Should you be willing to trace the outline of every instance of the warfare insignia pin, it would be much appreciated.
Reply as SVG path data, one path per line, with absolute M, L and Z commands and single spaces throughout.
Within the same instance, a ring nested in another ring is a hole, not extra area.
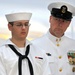
M 51 54 L 49 53 L 45 53 L 49 56 L 51 56 Z

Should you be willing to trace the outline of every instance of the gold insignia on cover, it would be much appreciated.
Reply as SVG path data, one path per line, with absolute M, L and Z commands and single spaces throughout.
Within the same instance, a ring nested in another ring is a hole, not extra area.
M 68 12 L 67 11 L 67 8 L 64 4 L 61 8 L 61 12 L 64 13 Z
M 62 13 L 66 13 L 66 8 L 64 6 L 61 11 Z

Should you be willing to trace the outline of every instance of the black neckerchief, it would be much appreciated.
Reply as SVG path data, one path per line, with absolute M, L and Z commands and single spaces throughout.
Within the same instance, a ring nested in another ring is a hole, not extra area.
M 30 47 L 30 45 L 27 46 L 26 50 L 25 55 L 20 54 L 15 48 L 13 45 L 8 44 L 9 47 L 19 56 L 18 65 L 18 71 L 19 75 L 22 75 L 22 61 L 23 59 L 27 59 L 28 61 L 29 68 L 30 72 L 30 75 L 34 75 L 33 70 L 33 69 L 30 59 L 27 57 L 29 53 Z

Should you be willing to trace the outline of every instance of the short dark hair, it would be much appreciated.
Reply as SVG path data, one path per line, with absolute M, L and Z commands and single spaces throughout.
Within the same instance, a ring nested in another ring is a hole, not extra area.
M 10 25 L 11 23 L 12 27 L 14 22 L 9 22 Z

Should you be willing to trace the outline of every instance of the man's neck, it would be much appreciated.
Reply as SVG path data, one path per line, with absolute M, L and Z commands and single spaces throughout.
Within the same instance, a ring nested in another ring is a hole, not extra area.
M 19 40 L 11 39 L 11 40 L 16 46 L 21 47 L 25 47 L 25 45 L 26 41 L 24 40 Z

